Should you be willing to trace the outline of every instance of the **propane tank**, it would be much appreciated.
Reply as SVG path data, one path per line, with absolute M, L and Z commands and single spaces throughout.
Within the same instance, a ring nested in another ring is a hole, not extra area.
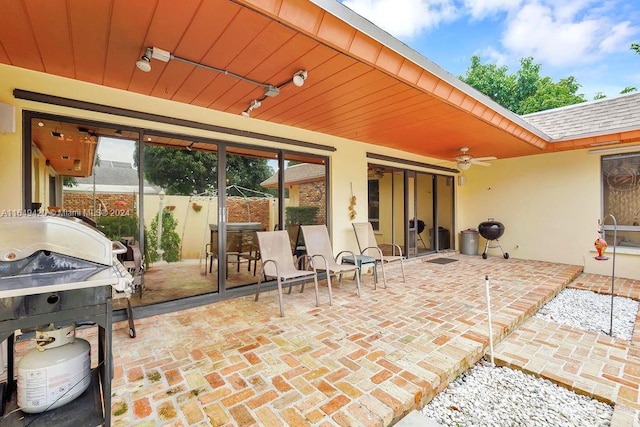
M 90 345 L 86 340 L 75 337 L 75 324 L 57 329 L 52 323 L 36 332 L 36 347 L 25 354 L 21 359 L 18 365 L 17 388 L 17 404 L 24 413 L 39 413 L 62 406 L 78 397 L 87 389 L 91 382 L 90 367 L 91 362 L 90 351 Z

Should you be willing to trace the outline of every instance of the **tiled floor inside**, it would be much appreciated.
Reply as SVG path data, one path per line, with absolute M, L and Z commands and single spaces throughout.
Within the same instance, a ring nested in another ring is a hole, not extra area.
M 137 338 L 129 338 L 126 322 L 115 323 L 113 353 L 115 373 L 112 383 L 112 426 L 390 426 L 414 410 L 422 407 L 437 393 L 485 354 L 489 347 L 484 276 L 489 275 L 493 318 L 496 361 L 563 383 L 581 393 L 615 404 L 614 426 L 632 426 L 638 423 L 640 371 L 640 355 L 636 334 L 631 342 L 613 339 L 604 334 L 589 333 L 531 318 L 534 312 L 566 286 L 606 291 L 609 277 L 582 274 L 580 266 L 512 259 L 446 254 L 457 261 L 439 265 L 422 259 L 406 262 L 407 282 L 399 280 L 399 267 L 388 268 L 388 287 L 374 290 L 372 274 L 363 275 L 362 297 L 357 298 L 354 281 L 344 280 L 341 288 L 334 288 L 333 306 L 329 307 L 326 283 L 321 281 L 320 307 L 316 308 L 312 285 L 299 294 L 299 287 L 284 296 L 285 318 L 280 318 L 275 290 L 263 293 L 257 303 L 251 296 L 182 311 L 136 320 Z M 638 299 L 640 281 L 619 280 L 618 290 Z

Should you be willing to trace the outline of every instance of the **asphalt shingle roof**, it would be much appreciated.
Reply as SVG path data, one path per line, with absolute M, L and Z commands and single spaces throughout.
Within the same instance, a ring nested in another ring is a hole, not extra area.
M 640 92 L 613 98 L 587 102 L 534 113 L 521 116 L 526 121 L 551 137 L 553 141 L 603 134 L 640 128 Z
M 122 162 L 107 160 L 100 160 L 100 164 L 93 167 L 93 172 L 95 175 L 95 190 L 99 192 L 136 192 L 139 190 L 138 177 L 138 171 L 130 162 Z M 94 176 L 88 176 L 90 177 L 76 178 L 76 185 L 72 187 L 65 189 L 65 191 L 85 192 L 94 190 Z M 153 186 L 144 179 L 144 187 L 145 193 L 158 193 L 159 187 Z
M 321 164 L 313 164 L 303 163 L 290 166 L 285 169 L 285 185 L 291 185 L 299 183 L 314 181 L 324 179 L 325 175 L 325 166 Z M 278 173 L 276 173 L 261 183 L 261 186 L 268 188 L 277 186 L 278 180 Z

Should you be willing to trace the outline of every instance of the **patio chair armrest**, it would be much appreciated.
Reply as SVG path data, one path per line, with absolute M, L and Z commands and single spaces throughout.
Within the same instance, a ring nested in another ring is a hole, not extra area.
M 392 245 L 394 248 L 393 255 L 395 255 L 395 251 L 397 248 L 399 255 L 399 256 L 403 256 L 401 247 L 397 244 L 392 244 Z
M 363 249 L 362 248 L 361 255 L 364 255 L 366 251 L 371 250 L 369 249 L 376 251 L 378 254 L 378 259 L 382 259 L 383 255 L 382 251 L 379 247 L 375 246 L 371 246 Z
M 262 270 L 265 277 L 279 277 L 279 266 L 277 262 L 277 261 L 270 259 L 266 260 L 262 260 Z M 274 276 L 267 275 L 265 271 L 265 266 L 270 263 L 273 263 L 275 267 L 276 273 L 276 275 Z
M 313 262 L 313 257 L 307 254 L 303 255 L 302 255 L 297 258 L 296 262 L 300 267 L 300 262 L 303 260 L 307 259 L 308 261 L 308 265 L 314 273 L 316 273 L 316 269 Z
M 321 254 L 316 254 L 311 256 L 307 255 L 305 256 L 309 256 L 312 262 L 311 265 L 314 269 L 316 268 L 314 262 L 313 264 L 313 260 L 317 257 L 321 259 L 322 263 L 321 265 L 324 265 L 325 269 L 328 269 L 328 263 L 326 258 Z
M 355 260 L 357 259 L 356 257 L 356 253 L 352 251 L 348 250 L 345 250 L 338 253 L 335 258 L 336 262 L 339 262 L 344 253 L 350 256 Z

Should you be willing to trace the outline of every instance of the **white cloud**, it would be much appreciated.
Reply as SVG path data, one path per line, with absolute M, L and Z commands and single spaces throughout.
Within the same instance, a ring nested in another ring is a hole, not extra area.
M 457 16 L 457 10 L 453 0 L 345 0 L 343 4 L 391 34 L 398 38 L 410 38 L 416 36 L 422 32 L 438 26 L 440 23 L 454 20 Z
M 474 53 L 474 54 L 479 56 L 485 63 L 495 64 L 500 67 L 503 66 L 511 66 L 510 62 L 511 58 L 503 52 L 499 51 L 493 47 L 487 47 Z
M 474 19 L 481 19 L 495 15 L 499 13 L 516 9 L 520 6 L 522 0 L 464 0 L 464 5 L 466 9 L 472 17 Z
M 630 22 L 626 21 L 615 25 L 611 29 L 610 33 L 601 41 L 599 47 L 602 52 L 612 52 L 628 50 L 630 45 L 630 40 L 634 35 L 638 33 L 638 29 L 631 26 Z
M 578 63 L 588 63 L 600 58 L 602 54 L 629 47 L 630 37 L 639 30 L 627 22 L 617 22 L 602 9 L 589 9 L 591 3 L 586 0 L 579 1 L 569 0 L 560 1 L 546 0 L 529 0 L 526 4 L 508 18 L 502 38 L 502 44 L 509 52 L 522 56 L 532 56 L 536 62 L 541 62 L 560 67 Z

